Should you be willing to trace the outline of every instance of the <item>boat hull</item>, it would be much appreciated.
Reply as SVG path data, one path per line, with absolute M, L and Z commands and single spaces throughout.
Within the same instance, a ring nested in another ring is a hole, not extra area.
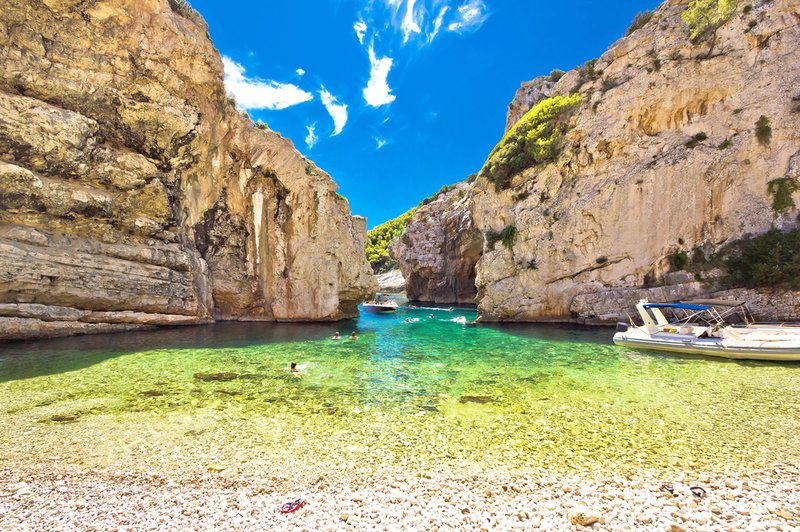
M 374 313 L 385 313 L 392 312 L 396 311 L 397 307 L 392 306 L 376 305 L 371 305 L 365 304 L 362 306 L 364 311 Z
M 641 335 L 633 335 L 618 331 L 614 336 L 613 340 L 616 345 L 633 348 L 692 355 L 710 356 L 734 359 L 763 360 L 770 361 L 800 361 L 800 346 L 790 346 L 784 347 L 759 345 L 755 346 L 733 345 L 718 339 L 699 339 L 686 336 L 670 340 L 659 338 L 648 338 Z

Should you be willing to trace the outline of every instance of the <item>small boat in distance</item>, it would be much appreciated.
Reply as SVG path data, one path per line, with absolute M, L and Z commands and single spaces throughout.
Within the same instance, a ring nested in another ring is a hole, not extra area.
M 364 311 L 379 313 L 392 312 L 398 309 L 398 304 L 387 295 L 378 293 L 373 300 L 362 303 Z
M 651 303 L 642 299 L 636 306 L 644 325 L 619 323 L 613 341 L 617 345 L 635 348 L 695 355 L 715 356 L 727 358 L 781 361 L 800 361 L 800 325 L 785 323 L 755 323 L 745 303 L 737 301 L 713 300 L 699 300 L 671 303 Z M 727 322 L 738 316 L 741 321 L 735 324 Z M 664 311 L 671 315 L 670 320 L 665 316 Z M 719 311 L 717 307 L 722 307 L 726 310 Z

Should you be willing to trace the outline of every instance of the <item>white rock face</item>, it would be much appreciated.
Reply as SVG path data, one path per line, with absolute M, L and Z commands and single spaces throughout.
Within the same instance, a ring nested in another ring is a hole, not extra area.
M 680 15 L 687 2 L 675 0 L 664 3 L 648 25 L 617 42 L 596 62 L 597 80 L 571 70 L 553 87 L 554 94 L 581 93 L 584 103 L 572 117 L 562 152 L 554 163 L 529 169 L 514 177 L 510 189 L 498 191 L 485 178 L 477 179 L 472 194 L 472 215 L 481 233 L 514 225 L 519 233 L 512 249 L 499 245 L 485 250 L 477 266 L 478 302 L 482 320 L 571 320 L 577 313 L 572 301 L 587 294 L 608 293 L 613 300 L 616 291 L 642 287 L 646 280 L 663 282 L 671 254 L 701 247 L 709 254 L 725 243 L 775 227 L 787 229 L 797 226 L 797 207 L 774 213 L 767 182 L 779 177 L 799 178 L 800 144 L 800 57 L 796 51 L 800 39 L 799 0 L 754 3 L 750 14 L 737 13 L 716 32 L 715 38 L 693 45 Z M 768 119 L 772 135 L 768 143 L 756 138 L 756 124 L 762 115 Z

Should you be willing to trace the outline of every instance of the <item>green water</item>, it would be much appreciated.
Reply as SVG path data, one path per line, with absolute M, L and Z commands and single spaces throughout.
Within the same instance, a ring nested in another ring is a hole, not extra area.
M 0 461 L 53 461 L 80 465 L 201 469 L 215 463 L 227 468 L 260 461 L 298 460 L 349 466 L 490 467 L 514 470 L 537 469 L 571 470 L 710 469 L 758 466 L 798 457 L 800 365 L 665 356 L 615 347 L 610 342 L 611 330 L 526 325 L 506 326 L 466 326 L 453 322 L 455 316 L 475 317 L 473 309 L 403 310 L 392 315 L 365 315 L 358 321 L 321 325 L 232 324 L 0 345 Z M 358 341 L 328 339 L 337 329 L 345 336 L 355 329 Z M 299 362 L 300 377 L 287 370 L 291 361 Z

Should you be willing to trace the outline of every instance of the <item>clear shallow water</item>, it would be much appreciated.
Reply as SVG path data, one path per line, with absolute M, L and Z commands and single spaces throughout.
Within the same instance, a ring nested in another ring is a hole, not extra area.
M 561 470 L 714 469 L 732 467 L 752 467 L 798 457 L 800 365 L 673 357 L 615 347 L 610 342 L 611 330 L 538 325 L 466 326 L 452 321 L 458 316 L 475 319 L 474 309 L 454 310 L 406 309 L 391 315 L 364 315 L 359 321 L 309 325 L 240 323 L 1 345 L 0 354 L 0 459 L 14 462 L 51 460 L 76 464 L 202 469 L 213 463 L 228 467 L 249 463 L 299 460 L 348 466 L 417 465 L 421 467 L 476 466 L 517 469 L 546 467 Z M 337 329 L 345 337 L 355 329 L 358 341 L 328 339 Z M 291 361 L 299 362 L 301 377 L 287 370 Z

